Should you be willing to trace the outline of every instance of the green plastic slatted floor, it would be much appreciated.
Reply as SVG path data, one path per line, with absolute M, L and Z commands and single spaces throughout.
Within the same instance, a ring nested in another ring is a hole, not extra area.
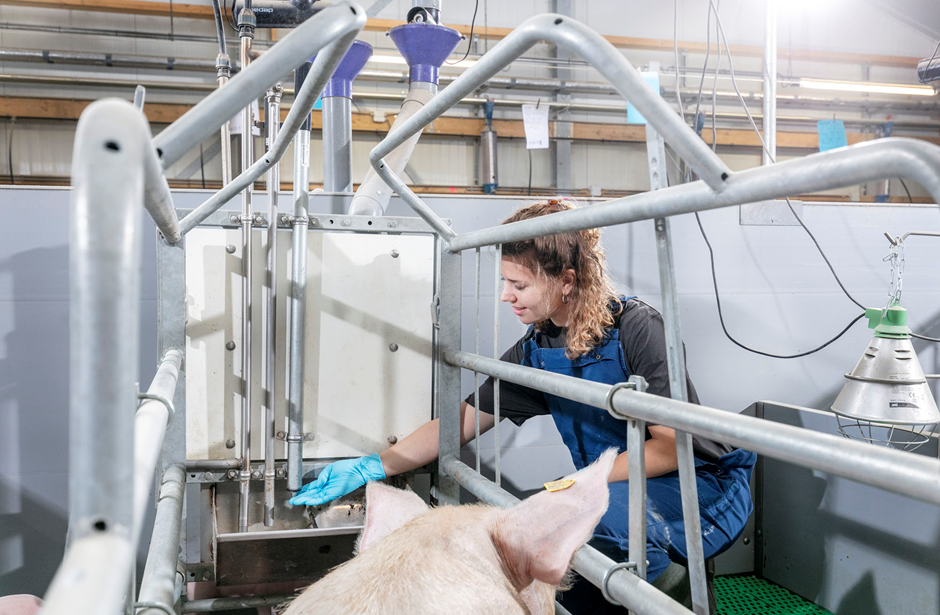
M 831 615 L 830 612 L 804 599 L 773 583 L 751 576 L 725 576 L 715 578 L 715 588 L 717 600 L 717 615 Z

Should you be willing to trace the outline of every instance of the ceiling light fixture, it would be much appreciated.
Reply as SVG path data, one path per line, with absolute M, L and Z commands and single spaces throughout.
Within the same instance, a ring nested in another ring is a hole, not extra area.
M 936 92 L 933 87 L 922 85 L 914 85 L 844 81 L 822 80 L 806 78 L 800 78 L 797 83 L 802 88 L 818 90 L 839 91 L 866 93 L 893 94 L 916 96 L 935 96 Z

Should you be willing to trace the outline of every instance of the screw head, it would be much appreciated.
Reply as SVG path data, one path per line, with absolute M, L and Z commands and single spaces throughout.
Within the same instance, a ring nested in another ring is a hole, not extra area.
M 745 545 L 749 545 L 750 543 L 750 538 L 746 537 L 743 540 L 743 544 Z
M 207 571 L 203 574 L 203 580 L 208 581 L 212 580 L 212 576 L 211 572 Z
M 235 443 L 234 439 L 227 439 L 225 443 L 225 447 L 229 449 L 233 449 L 234 448 L 236 443 Z
M 232 351 L 236 348 L 236 345 L 234 341 L 228 341 L 225 346 L 227 350 Z
M 278 431 L 276 434 L 276 439 L 282 440 L 285 439 L 286 435 L 284 431 Z
M 255 470 L 251 473 L 251 477 L 254 479 L 261 479 L 262 477 L 262 472 L 259 470 Z
M 237 478 L 238 474 L 237 470 L 232 469 L 227 472 L 227 476 L 228 478 L 233 480 Z
M 304 439 L 307 441 L 313 441 L 315 438 L 315 434 L 311 433 L 308 433 L 304 434 Z
M 237 215 L 231 215 L 230 218 L 230 222 L 235 223 L 237 223 L 236 224 L 240 222 L 239 216 Z
M 389 350 L 392 352 L 396 352 L 399 348 L 399 347 L 396 343 L 393 343 L 389 344 Z
M 397 258 L 400 256 L 400 252 L 396 249 L 392 249 L 390 252 L 391 257 L 393 258 Z
M 387 441 L 392 445 L 396 444 L 398 440 L 396 436 L 393 435 L 388 437 Z
M 395 228 L 398 226 L 398 222 L 394 220 L 388 222 L 388 227 L 391 228 Z
M 282 478 L 286 475 L 286 471 L 282 468 L 276 470 L 276 476 Z
M 264 220 L 262 216 L 259 215 L 254 218 L 254 222 L 259 225 L 264 223 Z
M 289 224 L 291 218 L 287 215 L 282 215 L 280 218 L 280 222 L 285 225 Z
M 203 474 L 203 478 L 206 480 L 211 480 L 213 477 L 212 473 L 207 471 Z
M 351 220 L 347 218 L 345 219 L 343 219 L 341 223 L 342 225 L 347 227 L 351 225 Z
M 230 254 L 231 254 L 235 253 L 236 249 L 236 245 L 230 244 L 226 246 L 226 252 Z

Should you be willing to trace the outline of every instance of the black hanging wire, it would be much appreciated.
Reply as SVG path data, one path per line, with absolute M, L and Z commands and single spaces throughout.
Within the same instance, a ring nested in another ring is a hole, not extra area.
M 469 35 L 467 48 L 465 54 L 461 59 L 456 62 L 444 62 L 449 65 L 453 65 L 458 64 L 463 61 L 468 57 L 470 49 L 472 45 L 473 34 L 475 22 L 476 17 L 479 6 L 479 0 L 476 0 L 473 14 L 471 22 L 470 34 Z
M 898 178 L 900 182 L 906 193 L 910 203 L 913 204 L 914 202 L 910 191 L 903 178 Z

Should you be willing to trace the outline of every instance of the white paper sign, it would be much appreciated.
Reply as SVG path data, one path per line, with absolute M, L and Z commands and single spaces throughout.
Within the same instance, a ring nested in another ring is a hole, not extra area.
M 260 127 L 258 127 L 256 123 L 259 119 L 259 110 L 258 101 L 254 100 L 251 106 L 252 122 L 252 134 L 255 136 L 261 136 Z M 240 112 L 230 120 L 230 128 L 231 134 L 242 134 L 242 113 Z
M 549 106 L 531 105 L 522 105 L 524 128 L 526 136 L 526 145 L 527 149 L 543 149 L 549 147 L 548 114 Z

